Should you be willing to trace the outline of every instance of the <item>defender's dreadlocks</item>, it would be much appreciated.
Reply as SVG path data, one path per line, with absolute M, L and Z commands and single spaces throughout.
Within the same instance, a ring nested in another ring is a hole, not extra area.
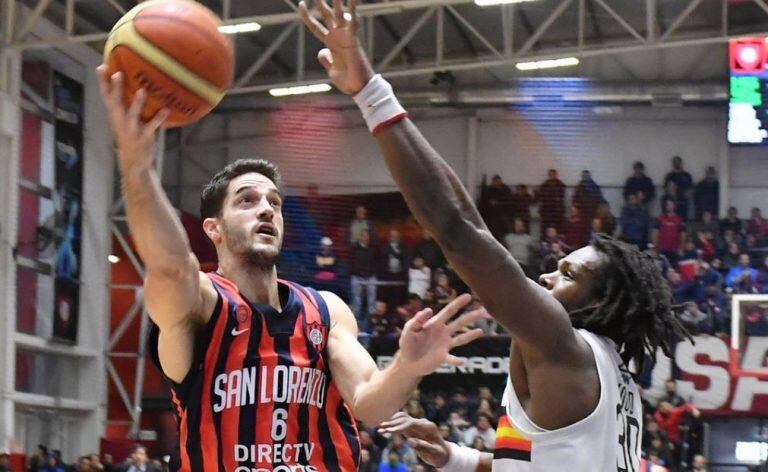
M 671 291 L 658 266 L 658 257 L 604 234 L 597 234 L 590 245 L 608 260 L 599 266 L 595 274 L 594 295 L 601 300 L 601 304 L 570 312 L 574 326 L 612 339 L 620 350 L 623 361 L 628 366 L 630 361 L 634 361 L 636 376 L 641 372 L 646 354 L 655 361 L 657 348 L 661 347 L 664 354 L 671 357 L 670 342 L 691 337 L 679 320 L 679 307 L 672 304 Z

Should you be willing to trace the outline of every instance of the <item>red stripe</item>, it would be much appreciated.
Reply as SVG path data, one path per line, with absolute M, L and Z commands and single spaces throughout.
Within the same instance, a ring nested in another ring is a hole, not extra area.
M 344 471 L 352 471 L 356 469 L 355 460 L 352 456 L 352 452 L 350 448 L 343 430 L 338 420 L 338 406 L 341 401 L 341 397 L 335 384 L 332 382 L 327 391 L 326 404 L 326 414 L 332 441 L 335 446 L 340 469 Z M 346 404 L 342 407 L 346 408 Z
M 259 347 L 259 356 L 260 362 L 258 374 L 259 378 L 257 396 L 258 400 L 258 405 L 256 409 L 256 444 L 261 445 L 268 444 L 271 451 L 273 447 L 272 431 L 273 415 L 274 402 L 261 402 L 262 391 L 270 398 L 272 397 L 273 387 L 273 373 L 277 363 L 277 354 L 274 347 L 274 340 L 270 335 L 267 328 L 265 318 L 261 316 L 262 328 L 262 332 L 261 341 Z M 256 467 L 262 467 L 271 468 L 271 462 L 257 462 Z M 267 375 L 261 376 L 266 371 Z
M 181 408 L 181 404 L 176 395 L 175 391 L 171 390 L 172 400 L 177 410 L 180 420 L 180 456 L 181 464 L 178 472 L 190 472 L 191 470 L 190 460 L 186 446 L 188 438 L 188 428 L 186 411 Z
M 239 443 L 239 428 L 240 408 L 226 408 L 221 414 L 221 441 L 224 446 L 223 451 L 223 463 L 226 470 L 235 470 L 238 466 L 235 460 L 234 449 L 235 445 Z M 241 371 L 240 385 L 243 385 L 242 371 L 248 348 L 249 337 L 253 335 L 253 329 L 248 334 L 235 337 L 231 342 L 225 368 L 227 372 Z M 248 306 L 243 300 L 239 300 L 238 311 L 241 306 L 247 309 L 248 315 L 243 322 L 238 321 L 237 329 L 242 329 L 251 328 L 252 312 Z
M 408 112 L 402 112 L 398 114 L 377 125 L 371 133 L 374 137 L 378 133 L 388 128 L 394 124 L 408 117 Z
M 221 348 L 221 344 L 228 319 L 227 312 L 229 304 L 226 297 L 222 297 L 223 302 L 209 346 L 206 352 L 203 389 L 202 393 L 200 430 L 201 446 L 204 470 L 218 470 L 218 455 L 217 444 L 221 438 L 217 438 L 212 414 L 211 391 L 216 361 Z

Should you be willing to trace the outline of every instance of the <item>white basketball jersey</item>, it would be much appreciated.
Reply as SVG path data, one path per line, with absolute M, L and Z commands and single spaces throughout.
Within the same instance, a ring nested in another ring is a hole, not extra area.
M 584 330 L 576 330 L 590 345 L 594 354 L 600 382 L 600 399 L 596 408 L 590 415 L 574 424 L 557 430 L 545 430 L 535 425 L 525 414 L 509 377 L 503 401 L 508 416 L 500 421 L 492 471 L 505 472 L 614 472 L 635 472 L 640 471 L 642 419 L 641 400 L 635 383 L 616 350 L 614 342 Z

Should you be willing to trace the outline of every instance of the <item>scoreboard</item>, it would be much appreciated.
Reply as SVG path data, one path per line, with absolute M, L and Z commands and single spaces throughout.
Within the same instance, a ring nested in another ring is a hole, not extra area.
M 728 132 L 728 142 L 734 144 L 768 144 L 768 37 L 735 39 L 730 41 L 730 90 Z

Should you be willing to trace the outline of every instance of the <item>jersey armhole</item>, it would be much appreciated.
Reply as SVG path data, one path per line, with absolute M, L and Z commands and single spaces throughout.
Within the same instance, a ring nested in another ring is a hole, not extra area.
M 214 280 L 213 284 L 217 294 L 217 298 L 215 306 L 208 322 L 204 325 L 196 332 L 195 337 L 193 351 L 193 358 L 189 370 L 182 381 L 178 383 L 168 377 L 163 370 L 159 357 L 159 337 L 160 331 L 158 326 L 153 323 L 149 334 L 149 352 L 151 360 L 160 371 L 163 377 L 170 385 L 178 397 L 182 407 L 186 407 L 187 401 L 188 393 L 199 371 L 198 366 L 203 362 L 207 346 L 210 342 L 214 328 L 219 318 L 223 300 L 221 291 Z

